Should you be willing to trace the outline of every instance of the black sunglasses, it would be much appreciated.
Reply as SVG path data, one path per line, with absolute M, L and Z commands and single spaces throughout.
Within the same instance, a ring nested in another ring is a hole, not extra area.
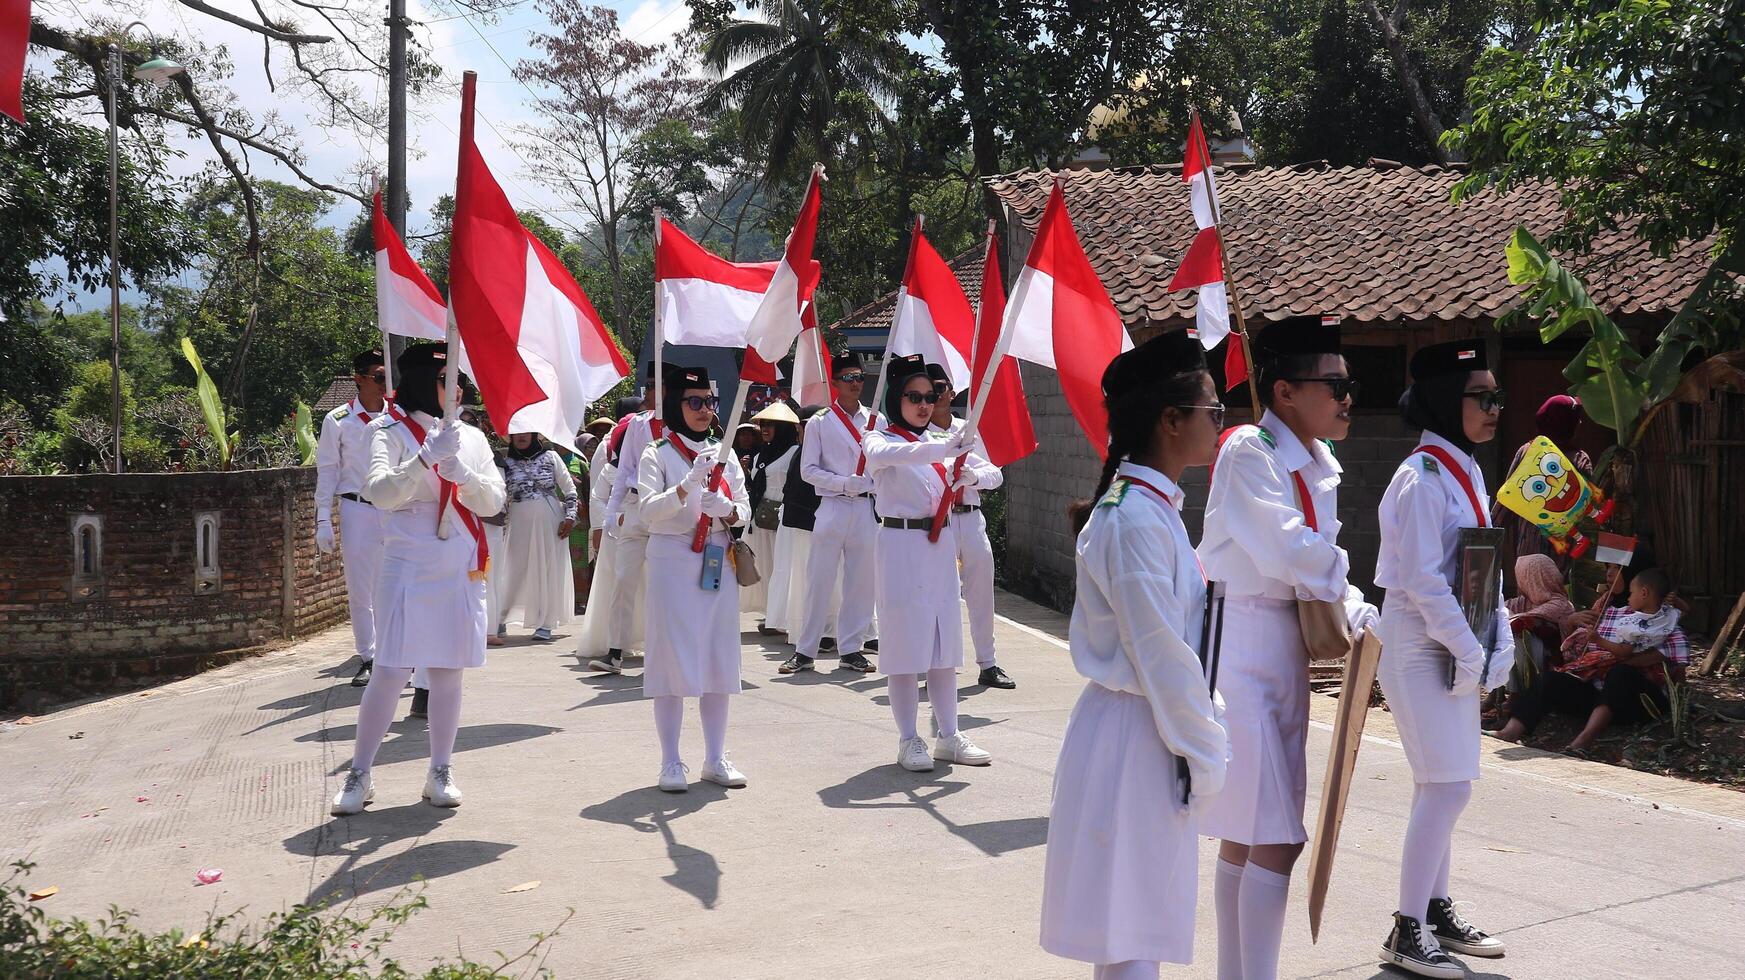
M 928 392 L 904 391 L 901 397 L 910 404 L 915 405 L 927 404 L 932 405 L 937 404 L 940 398 L 940 393 L 936 390 Z
M 1180 405 L 1170 406 L 1183 410 L 1203 409 L 1207 411 L 1214 426 L 1221 429 L 1226 410 L 1226 406 L 1220 403 L 1211 405 Z
M 856 384 L 863 383 L 865 379 L 865 374 L 861 372 L 848 372 L 836 376 L 835 380 L 839 382 L 850 384 Z
M 1505 405 L 1505 393 L 1502 388 L 1490 390 L 1463 392 L 1462 397 L 1476 399 L 1481 410 L 1487 413 L 1502 409 Z
M 1333 399 L 1338 402 L 1350 398 L 1354 399 L 1362 387 L 1357 379 L 1346 377 L 1305 377 L 1303 378 L 1288 378 L 1280 379 L 1292 383 L 1320 382 L 1328 385 Z
M 364 376 L 379 384 L 386 384 L 386 374 L 385 369 L 379 369 L 368 373 Z
M 711 395 L 712 396 L 688 396 L 681 399 L 682 404 L 692 411 L 717 410 L 719 403 L 719 397 Z

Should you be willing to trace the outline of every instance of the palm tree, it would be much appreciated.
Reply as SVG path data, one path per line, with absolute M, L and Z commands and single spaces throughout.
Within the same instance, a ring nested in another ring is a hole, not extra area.
M 907 63 L 908 53 L 890 36 L 869 33 L 828 16 L 819 0 L 765 0 L 758 12 L 760 20 L 729 19 L 708 36 L 702 58 L 719 79 L 706 93 L 701 106 L 706 113 L 737 107 L 747 144 L 765 149 L 767 178 L 793 177 L 808 164 L 802 150 L 808 148 L 827 164 L 833 162 L 843 123 L 868 124 L 889 123 L 884 110 L 891 103 Z M 871 114 L 841 106 L 841 96 L 864 93 Z

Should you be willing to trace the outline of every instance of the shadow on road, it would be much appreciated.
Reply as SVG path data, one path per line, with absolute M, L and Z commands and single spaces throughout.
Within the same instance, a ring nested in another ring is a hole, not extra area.
M 456 813 L 453 809 L 437 808 L 420 801 L 401 806 L 369 810 L 352 817 L 336 818 L 286 839 L 283 844 L 288 852 L 314 858 L 343 855 L 343 863 L 309 891 L 305 904 L 328 900 L 336 904 L 373 892 L 401 888 L 421 879 L 429 880 L 466 871 L 497 861 L 516 845 L 476 840 L 451 840 L 417 843 Z M 410 841 L 410 847 L 386 853 L 396 845 Z
M 1042 845 L 1046 841 L 1047 817 L 1014 818 L 961 825 L 939 811 L 937 802 L 968 787 L 969 783 L 945 779 L 954 769 L 949 763 L 937 763 L 934 773 L 910 773 L 892 764 L 877 766 L 836 785 L 819 791 L 820 801 L 827 807 L 845 809 L 914 809 L 925 813 L 946 829 L 991 856 Z
M 460 727 L 454 749 L 457 753 L 523 741 L 563 731 L 555 726 L 510 723 Z M 394 722 L 375 759 L 375 767 L 426 758 L 430 752 L 423 719 L 402 718 Z M 356 728 L 355 724 L 328 727 L 296 738 L 297 742 L 349 742 L 355 740 Z M 342 771 L 350 765 L 350 758 L 341 760 L 334 772 Z
M 628 791 L 612 799 L 586 807 L 579 814 L 584 819 L 625 826 L 642 833 L 659 833 L 664 841 L 675 870 L 661 879 L 694 897 L 707 909 L 713 909 L 718 902 L 722 873 L 716 858 L 708 852 L 679 842 L 673 829 L 672 821 L 697 812 L 709 804 L 726 798 L 729 791 L 716 784 L 694 781 L 689 791 L 682 794 L 665 793 L 652 786 Z

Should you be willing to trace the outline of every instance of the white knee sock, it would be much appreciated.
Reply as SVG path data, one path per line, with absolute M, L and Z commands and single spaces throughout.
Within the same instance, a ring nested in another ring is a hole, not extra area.
M 719 760 L 725 751 L 725 741 L 729 715 L 729 703 L 730 695 L 715 693 L 702 695 L 699 699 L 699 709 L 701 717 L 705 743 L 705 762 L 713 762 Z
M 1235 864 L 1220 858 L 1216 861 L 1214 893 L 1218 943 L 1217 980 L 1243 980 L 1243 950 L 1240 929 L 1240 912 L 1239 899 L 1243 878 L 1244 865 Z
M 919 674 L 893 674 L 887 676 L 887 687 L 892 713 L 901 739 L 906 740 L 916 737 L 916 723 L 919 700 Z
M 1449 879 L 1451 868 L 1451 840 L 1449 847 L 1445 850 L 1430 898 L 1432 899 L 1441 898 L 1446 899 L 1450 897 L 1449 890 Z
M 958 733 L 958 712 L 956 670 L 952 668 L 941 668 L 927 671 L 928 695 L 934 719 L 937 723 L 940 737 L 948 737 Z
M 360 704 L 351 768 L 368 771 L 394 718 L 400 695 L 413 673 L 411 668 L 374 667 Z
M 1290 876 L 1271 871 L 1251 862 L 1243 869 L 1239 902 L 1240 938 L 1244 980 L 1276 980 L 1290 880 Z
M 1452 833 L 1459 817 L 1471 796 L 1471 782 L 1424 783 L 1417 787 L 1403 847 L 1399 900 L 1401 913 L 1424 921 L 1429 902 L 1449 859 Z
M 662 752 L 662 768 L 680 761 L 680 735 L 682 726 L 684 698 L 675 696 L 658 696 L 652 698 L 655 721 Z
M 1160 963 L 1156 961 L 1129 960 L 1118 963 L 1094 965 L 1093 980 L 1156 980 L 1160 974 Z
M 462 697 L 462 682 L 464 671 L 460 668 L 429 668 L 427 679 L 429 685 L 428 728 L 431 768 L 437 768 L 449 765 L 458 732 Z

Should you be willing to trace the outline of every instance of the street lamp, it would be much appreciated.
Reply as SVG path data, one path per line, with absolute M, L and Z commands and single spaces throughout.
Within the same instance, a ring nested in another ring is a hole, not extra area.
M 109 65 L 109 107 L 110 277 L 111 294 L 112 444 L 115 473 L 120 474 L 124 468 L 122 452 L 122 390 L 120 356 L 120 311 L 118 239 L 118 126 L 117 115 L 118 89 L 123 63 L 119 44 L 112 42 L 108 45 Z M 159 54 L 156 37 L 144 22 L 134 21 L 122 28 L 121 37 L 125 38 L 135 26 L 143 28 L 151 38 L 152 58 L 136 68 L 133 74 L 135 78 L 148 81 L 160 88 L 166 87 L 172 77 L 185 71 L 182 65 Z

